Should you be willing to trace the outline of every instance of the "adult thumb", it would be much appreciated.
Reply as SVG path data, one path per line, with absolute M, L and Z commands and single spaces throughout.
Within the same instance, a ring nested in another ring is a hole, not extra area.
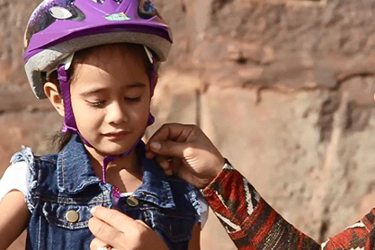
M 152 151 L 157 154 L 164 156 L 178 157 L 181 158 L 184 156 L 184 152 L 188 147 L 189 146 L 185 143 L 181 143 L 172 141 L 161 141 L 157 142 L 151 142 L 149 146 Z

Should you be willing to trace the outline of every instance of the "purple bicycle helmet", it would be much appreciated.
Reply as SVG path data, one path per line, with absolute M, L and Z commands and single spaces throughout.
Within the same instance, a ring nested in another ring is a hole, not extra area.
M 45 77 L 49 72 L 56 70 L 60 84 L 62 97 L 64 101 L 65 113 L 63 131 L 65 132 L 69 130 L 80 134 L 76 125 L 70 99 L 70 89 L 69 84 L 70 76 L 68 71 L 74 52 L 87 48 L 105 44 L 118 43 L 130 43 L 143 45 L 152 65 L 150 80 L 151 91 L 153 92 L 156 64 L 166 60 L 172 43 L 171 31 L 150 0 L 44 0 L 34 11 L 29 20 L 24 39 L 24 55 L 25 71 L 32 89 L 37 98 L 41 99 L 46 98 L 43 88 Z M 103 181 L 106 182 L 106 168 L 109 162 L 115 160 L 119 155 L 109 155 L 104 158 L 103 167 Z M 140 141 L 140 139 L 127 151 L 121 155 L 128 155 Z M 150 113 L 148 125 L 153 124 L 153 117 Z M 89 142 L 81 136 L 85 144 L 91 146 Z
M 75 52 L 86 48 L 104 44 L 117 43 L 131 43 L 143 45 L 152 51 L 158 62 L 166 61 L 172 42 L 171 31 L 150 0 L 44 0 L 33 12 L 29 20 L 24 39 L 24 55 L 25 71 L 32 89 L 37 98 L 41 99 L 46 98 L 43 89 L 43 79 L 46 73 L 56 69 L 63 59 Z

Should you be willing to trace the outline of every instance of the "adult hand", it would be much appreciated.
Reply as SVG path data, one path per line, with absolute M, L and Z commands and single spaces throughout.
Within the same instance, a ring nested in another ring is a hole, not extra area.
M 170 175 L 174 173 L 180 176 L 181 178 L 199 188 L 203 188 L 213 180 L 221 170 L 225 163 L 225 159 L 223 157 L 206 135 L 196 125 L 169 124 L 165 124 L 152 136 L 146 146 L 146 156 L 149 158 L 156 157 L 156 159 L 164 170 L 166 174 Z
M 89 221 L 88 225 L 90 230 L 95 237 L 90 244 L 90 250 L 97 250 L 99 247 L 110 246 L 117 250 L 153 250 L 157 249 L 164 250 L 168 250 L 167 246 L 162 239 L 158 236 L 156 232 L 149 227 L 141 220 L 135 220 L 116 210 L 98 206 L 93 208 L 91 212 L 93 216 Z

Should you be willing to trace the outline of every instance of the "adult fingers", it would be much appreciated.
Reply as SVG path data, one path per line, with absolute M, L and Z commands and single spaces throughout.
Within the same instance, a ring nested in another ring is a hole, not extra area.
M 149 147 L 151 151 L 158 155 L 164 156 L 175 157 L 182 159 L 187 156 L 190 156 L 193 149 L 193 148 L 190 143 L 183 142 L 165 141 L 157 141 L 159 142 L 154 141 L 149 144 Z
M 197 129 L 198 128 L 194 125 L 186 125 L 174 123 L 170 123 L 172 124 L 165 124 L 154 133 L 149 140 L 146 146 L 146 155 L 148 158 L 152 158 L 155 156 L 155 152 L 151 149 L 150 145 L 152 144 L 157 147 L 155 143 L 154 142 L 159 143 L 157 142 L 164 141 L 172 141 L 184 143 L 185 142 L 191 141 L 194 136 Z
M 165 124 L 154 133 L 149 140 L 149 142 L 158 141 L 162 141 L 169 140 L 181 142 L 186 140 L 193 131 L 197 129 L 195 125 L 187 125 L 175 123 L 171 123 L 169 124 Z
M 156 160 L 159 164 L 165 173 L 167 175 L 171 175 L 173 174 L 172 169 L 171 162 L 172 158 L 159 155 L 155 156 Z
M 182 124 L 174 123 L 167 123 L 169 124 L 164 124 L 151 136 L 150 140 L 164 140 L 168 138 L 173 139 L 177 138 L 185 128 L 186 126 Z

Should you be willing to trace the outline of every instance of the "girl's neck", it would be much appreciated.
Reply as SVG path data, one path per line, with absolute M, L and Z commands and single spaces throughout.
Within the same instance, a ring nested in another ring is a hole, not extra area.
M 106 172 L 107 174 L 106 182 L 107 182 L 119 188 L 121 192 L 131 192 L 135 190 L 141 183 L 143 173 L 141 163 L 140 165 L 137 155 L 134 149 L 129 155 L 125 156 L 119 156 L 113 161 L 108 164 Z M 90 161 L 95 173 L 99 178 L 103 179 L 102 172 L 103 161 L 105 156 L 93 148 L 85 146 L 89 156 Z

